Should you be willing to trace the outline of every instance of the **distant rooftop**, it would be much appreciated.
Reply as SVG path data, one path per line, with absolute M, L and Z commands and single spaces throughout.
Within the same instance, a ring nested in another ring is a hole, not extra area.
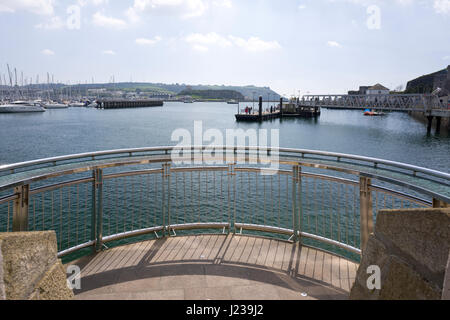
M 375 85 L 369 88 L 369 90 L 389 90 L 389 89 L 378 83 L 378 84 Z

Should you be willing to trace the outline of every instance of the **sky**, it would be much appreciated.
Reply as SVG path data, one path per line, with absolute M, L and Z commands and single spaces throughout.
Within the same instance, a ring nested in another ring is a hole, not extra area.
M 302 94 L 337 94 L 357 89 L 361 85 L 373 85 L 379 82 L 393 90 L 416 77 L 443 69 L 450 63 L 450 0 L 0 0 L 0 76 L 7 75 L 7 63 L 35 82 L 38 74 L 41 82 L 46 80 L 47 72 L 54 76 L 55 82 L 72 83 L 111 82 L 114 76 L 115 82 L 140 82 L 266 86 L 283 95 Z

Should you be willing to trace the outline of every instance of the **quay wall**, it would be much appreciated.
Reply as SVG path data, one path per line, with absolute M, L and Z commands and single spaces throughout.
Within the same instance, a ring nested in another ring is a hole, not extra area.
M 428 121 L 427 116 L 422 112 L 409 112 L 408 114 L 413 118 L 427 125 Z M 441 120 L 441 132 L 445 132 L 446 130 L 449 134 L 450 132 L 450 117 L 442 117 Z M 436 117 L 434 117 L 432 125 L 433 129 L 436 129 L 436 125 L 437 121 L 436 122 Z
M 56 233 L 53 231 L 46 231 L 42 232 L 26 232 L 0 233 L 0 300 L 70 300 L 74 298 L 73 291 L 67 286 L 67 276 L 61 261 L 57 257 L 57 246 Z
M 450 272 L 449 268 L 450 240 L 450 208 L 438 208 L 436 209 L 418 209 L 384 210 L 380 211 L 377 217 L 375 231 L 370 237 L 367 245 L 363 252 L 361 263 L 357 273 L 356 280 L 350 294 L 350 299 L 355 300 L 437 300 L 446 299 L 449 295 L 448 291 Z M 379 267 L 379 287 L 368 286 L 374 282 L 370 278 L 373 273 L 369 268 Z
M 161 107 L 165 104 L 164 103 L 161 99 L 161 101 L 157 100 L 107 100 L 103 101 L 99 101 L 99 107 L 97 108 L 110 109 L 116 109 L 131 108 L 154 107 Z

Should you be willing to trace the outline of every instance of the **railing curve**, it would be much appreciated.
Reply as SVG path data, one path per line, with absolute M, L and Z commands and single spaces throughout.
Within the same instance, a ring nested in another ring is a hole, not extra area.
M 57 233 L 59 255 L 72 257 L 91 248 L 98 251 L 109 245 L 120 244 L 124 241 L 181 235 L 196 232 L 249 233 L 259 236 L 267 236 L 324 249 L 357 260 L 374 229 L 374 221 L 378 210 L 386 208 L 440 207 L 450 203 L 450 174 L 434 170 L 387 160 L 346 154 L 301 149 L 213 146 L 215 147 L 191 146 L 182 148 L 172 147 L 160 147 L 113 150 L 56 157 L 0 166 L 0 231 L 53 230 Z M 229 155 L 223 164 L 196 163 L 189 165 L 174 163 L 170 154 L 181 150 L 188 153 L 184 160 L 195 160 L 200 154 L 206 161 L 212 152 Z M 275 163 L 277 169 L 271 176 L 262 173 L 274 170 L 266 167 Z

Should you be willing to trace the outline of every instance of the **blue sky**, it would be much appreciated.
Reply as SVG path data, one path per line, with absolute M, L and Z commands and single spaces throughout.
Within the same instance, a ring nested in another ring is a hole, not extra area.
M 439 70 L 450 64 L 450 0 L 201 0 L 0 0 L 0 75 L 6 74 L 6 62 L 24 73 L 26 77 L 45 79 L 47 71 L 61 82 L 109 82 L 113 74 L 116 82 L 129 81 L 199 84 L 249 85 L 268 86 L 282 94 L 304 93 L 342 93 L 362 85 L 380 83 L 393 89 L 418 76 Z

